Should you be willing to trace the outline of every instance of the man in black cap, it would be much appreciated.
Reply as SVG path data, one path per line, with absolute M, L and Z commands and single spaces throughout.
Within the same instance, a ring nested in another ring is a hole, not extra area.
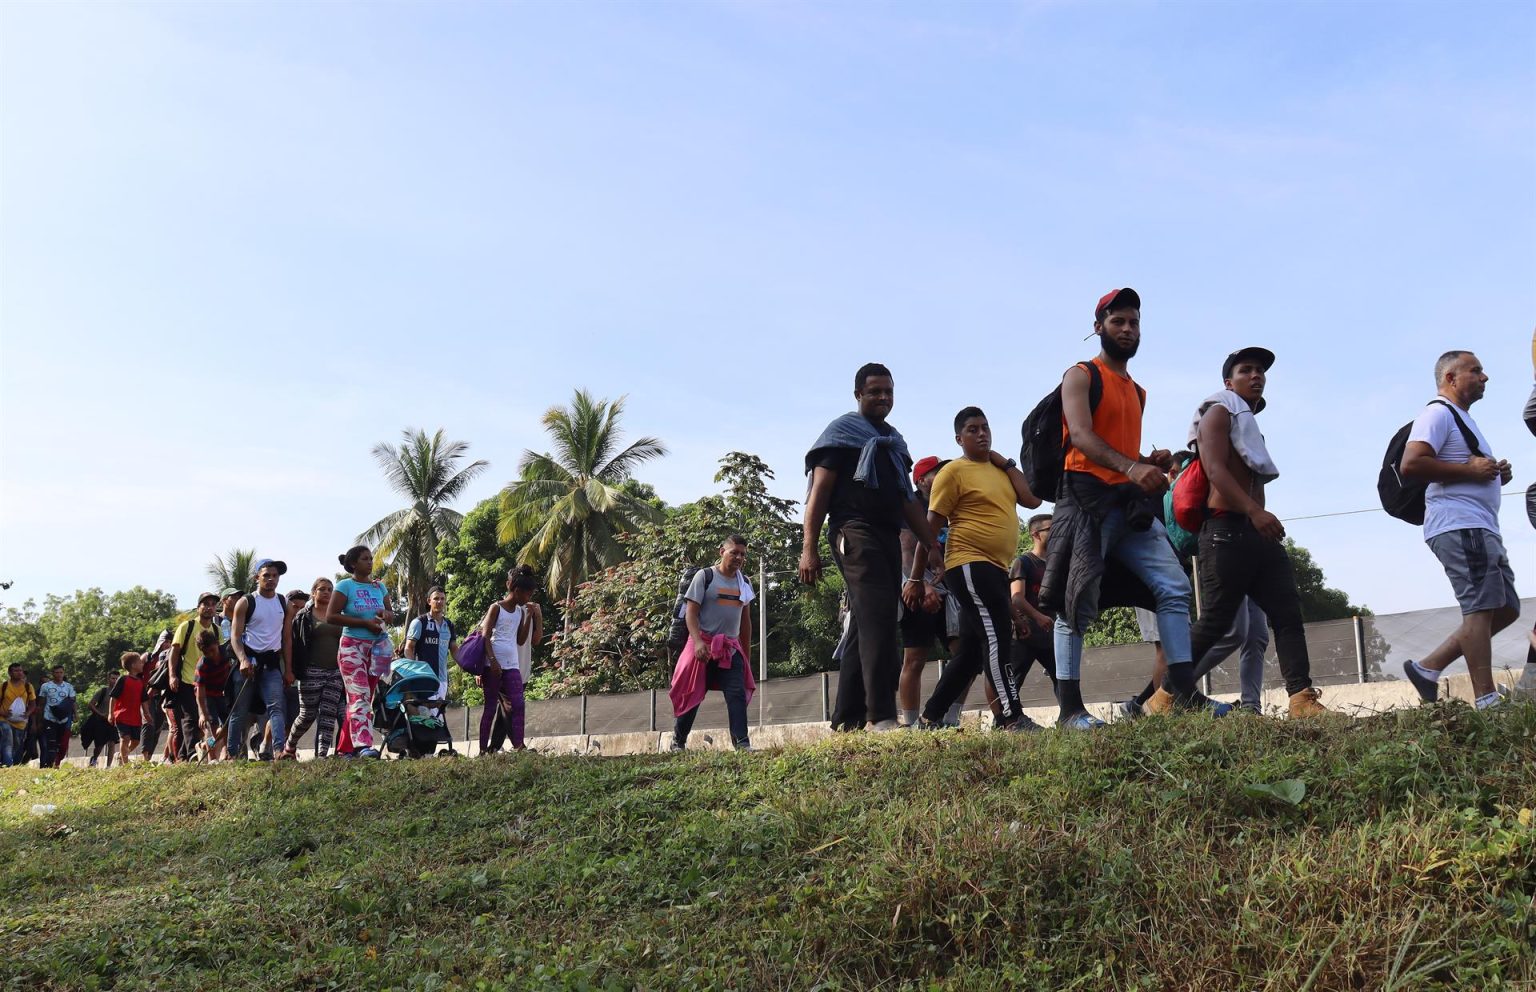
M 1265 406 L 1264 393 L 1274 354 L 1265 348 L 1249 347 L 1229 354 L 1222 367 L 1224 388 L 1199 404 L 1187 438 L 1190 447 L 1195 450 L 1209 483 L 1206 518 L 1198 533 L 1202 613 L 1191 629 L 1191 654 L 1198 662 L 1195 672 L 1197 679 L 1222 659 L 1213 655 L 1210 666 L 1203 664 L 1211 647 L 1228 631 L 1247 596 L 1265 612 L 1272 626 L 1279 665 L 1289 697 L 1288 713 L 1291 718 L 1311 717 L 1326 713 L 1312 684 L 1298 589 L 1291 559 L 1283 544 L 1285 526 L 1266 507 L 1266 485 L 1279 476 L 1255 417 Z

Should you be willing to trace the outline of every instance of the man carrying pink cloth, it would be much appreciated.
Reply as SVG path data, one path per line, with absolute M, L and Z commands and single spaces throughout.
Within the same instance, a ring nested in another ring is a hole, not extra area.
M 752 632 L 749 605 L 756 595 L 742 571 L 748 550 L 745 538 L 734 534 L 722 543 L 718 565 L 697 571 L 686 594 L 686 620 L 689 636 L 675 666 L 670 692 L 676 723 L 669 750 L 685 750 L 688 735 L 707 690 L 714 687 L 724 694 L 733 746 L 739 750 L 750 750 L 747 707 L 756 687 L 748 658 Z

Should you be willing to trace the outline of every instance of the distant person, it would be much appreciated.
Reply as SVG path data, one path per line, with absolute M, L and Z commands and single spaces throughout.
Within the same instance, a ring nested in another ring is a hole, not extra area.
M 131 755 L 138 747 L 142 733 L 145 683 L 143 675 L 145 664 L 144 657 L 136 652 L 126 652 L 121 656 L 120 663 L 122 671 L 110 688 L 110 719 L 118 736 L 120 764 L 127 767 Z
M 485 696 L 480 726 L 480 754 L 492 751 L 492 728 L 499 723 L 510 733 L 514 750 L 525 750 L 524 729 L 525 707 L 520 642 L 528 638 L 533 619 L 527 607 L 538 587 L 537 577 L 529 566 L 519 565 L 508 572 L 505 597 L 489 606 L 480 628 L 486 654 L 484 670 L 478 680 Z
M 903 653 L 902 668 L 898 685 L 899 721 L 904 727 L 917 724 L 921 702 L 921 686 L 923 671 L 936 644 L 942 647 L 946 645 L 946 590 L 943 584 L 943 550 L 941 544 L 930 557 L 924 576 L 927 592 L 918 609 L 911 609 L 902 603 L 899 624 Z M 919 504 L 925 514 L 934 479 L 944 463 L 936 456 L 926 456 L 915 463 L 912 474 Z M 907 527 L 900 531 L 902 575 L 910 575 L 919 543 L 914 533 Z
M 756 595 L 743 571 L 747 557 L 747 542 L 742 535 L 731 535 L 722 543 L 716 565 L 696 572 L 686 595 L 686 620 L 689 638 L 676 663 L 669 693 L 676 721 L 669 750 L 684 750 L 698 710 L 709 688 L 718 688 L 724 696 L 732 745 L 736 750 L 751 750 L 748 705 L 756 687 L 749 661 L 752 633 L 750 604 Z
M 8 767 L 21 763 L 27 741 L 28 727 L 36 707 L 37 693 L 27 678 L 22 664 L 11 664 L 8 668 L 8 677 L 0 691 L 0 765 Z
M 233 619 L 235 607 L 245 592 L 233 587 L 226 587 L 219 594 L 220 599 L 219 612 L 217 622 L 220 630 L 221 644 L 228 646 L 231 640 Z M 233 659 L 232 648 L 228 652 Z
M 216 761 L 228 754 L 227 737 L 230 712 L 230 700 L 227 693 L 232 667 L 230 660 L 222 650 L 216 632 L 203 631 L 198 635 L 197 648 L 199 655 L 195 676 L 195 694 L 201 737 L 207 760 Z
M 334 745 L 345 697 L 338 661 L 341 628 L 324 621 L 334 589 L 332 581 L 321 576 L 312 584 L 310 600 L 292 621 L 292 635 L 295 666 L 299 674 L 300 703 L 297 717 L 289 731 L 286 750 L 296 758 L 296 743 L 311 727 L 315 727 L 315 758 L 326 758 Z
M 38 707 L 42 720 L 42 733 L 40 739 L 40 768 L 57 768 L 67 755 L 71 738 L 71 730 L 76 711 L 76 689 L 65 679 L 65 667 L 56 664 L 51 671 L 51 678 L 37 689 Z
M 829 544 L 848 591 L 850 606 L 847 630 L 840 646 L 840 668 L 836 701 L 831 716 L 833 730 L 856 730 L 866 726 L 879 733 L 899 729 L 896 694 L 902 662 L 897 630 L 902 587 L 900 533 L 904 520 L 930 554 L 935 543 L 908 478 L 913 464 L 904 439 L 886 419 L 894 403 L 894 380 L 887 367 L 870 362 L 856 371 L 853 390 L 858 409 L 832 421 L 806 454 L 805 469 L 810 479 L 798 576 L 809 586 L 819 582 L 823 565 L 818 552 L 823 522 L 830 519 Z
M 518 670 L 521 683 L 525 691 L 531 679 L 533 670 L 533 648 L 542 641 L 544 636 L 542 610 L 539 603 L 531 599 L 522 607 L 524 616 L 518 627 Z M 496 719 L 493 724 L 489 750 L 495 752 L 502 750 L 510 733 L 510 720 Z M 526 566 L 521 566 L 529 575 L 533 574 L 532 569 Z M 514 747 L 514 750 L 526 749 L 526 741 L 523 748 Z
M 347 744 L 360 758 L 377 759 L 382 755 L 375 745 L 373 721 L 373 691 L 377 681 L 374 671 L 376 653 L 392 651 L 385 629 L 393 619 L 386 588 L 372 577 L 374 559 L 370 548 L 360 545 L 351 548 L 337 559 L 350 576 L 336 584 L 326 614 L 326 622 L 343 627 L 338 646 L 338 664 L 345 692 L 346 708 L 343 721 Z
M 1053 630 L 1053 619 L 1039 609 L 1039 591 L 1044 572 L 1053 516 L 1047 513 L 1031 516 L 1025 525 L 1031 541 L 1030 548 L 1016 557 L 1009 570 L 1010 603 L 1014 622 L 1014 634 L 1011 659 L 1013 676 L 1020 690 L 1032 666 L 1038 664 L 1050 680 L 1054 691 L 1056 676 Z
M 1141 455 L 1145 392 L 1131 377 L 1127 364 L 1138 353 L 1141 339 L 1139 294 L 1128 288 L 1107 292 L 1095 305 L 1093 325 L 1102 349 L 1092 361 L 1076 364 L 1063 375 L 1061 390 L 1065 455 L 1060 490 L 1055 506 L 1052 541 L 1040 598 L 1045 612 L 1053 613 L 1059 708 L 1058 725 L 1068 729 L 1092 729 L 1103 724 L 1087 712 L 1081 694 L 1082 632 L 1110 605 L 1155 605 L 1170 675 L 1182 705 L 1199 706 L 1189 649 L 1190 583 L 1167 540 L 1161 517 L 1161 500 L 1172 453 L 1160 448 Z
M 83 750 L 88 748 L 88 767 L 94 768 L 100 766 L 102 754 L 106 756 L 105 767 L 110 768 L 120 740 L 111 725 L 110 700 L 111 684 L 98 687 L 87 703 L 87 714 L 79 729 L 79 735 Z
M 1509 461 L 1494 459 L 1491 446 L 1468 411 L 1483 395 L 1489 378 L 1475 353 L 1455 349 L 1442 354 L 1435 365 L 1436 396 L 1415 419 L 1400 466 L 1402 477 L 1427 482 L 1423 536 L 1447 575 L 1464 617 L 1458 630 L 1421 660 L 1404 662 L 1404 672 L 1424 702 L 1436 701 L 1442 671 L 1458 658 L 1465 658 L 1478 710 L 1500 703 L 1492 675 L 1492 637 L 1519 618 L 1520 604 L 1511 567 L 1501 537 L 1498 520 L 1502 486 L 1513 479 Z
M 153 647 L 145 654 L 145 672 L 146 684 L 143 707 L 143 720 L 140 742 L 140 751 L 146 762 L 152 761 L 159 746 L 160 736 L 165 730 L 168 723 L 161 700 L 161 690 L 148 686 L 161 665 L 169 666 L 172 630 L 166 629 L 160 632 Z
M 1267 507 L 1267 486 L 1280 475 L 1255 418 L 1264 408 L 1268 372 L 1276 357 L 1267 348 L 1247 347 L 1228 355 L 1221 368 L 1224 388 L 1200 403 L 1188 435 L 1209 481 L 1208 516 L 1199 531 L 1201 614 L 1192 629 L 1192 655 L 1199 660 L 1194 675 L 1200 679 L 1222 659 L 1209 652 L 1231 629 L 1246 600 L 1250 599 L 1264 611 L 1274 631 L 1278 664 L 1285 682 L 1290 719 L 1313 717 L 1327 713 L 1312 682 L 1298 587 L 1290 556 L 1283 544 L 1285 527 Z M 1173 684 L 1165 680 L 1164 690 L 1175 696 Z
M 202 633 L 219 634 L 214 614 L 220 600 L 213 592 L 203 592 L 198 597 L 194 615 L 177 626 L 170 645 L 171 656 L 169 675 L 169 713 L 176 722 L 177 756 L 179 760 L 191 760 L 196 754 L 196 744 L 201 738 L 196 692 L 196 672 L 201 654 L 197 644 Z
M 451 621 L 446 617 L 446 592 L 439 586 L 433 586 L 427 591 L 428 612 L 413 619 L 407 629 L 406 638 L 401 651 L 402 657 L 420 661 L 431 666 L 438 675 L 439 685 L 431 701 L 439 711 L 445 703 L 449 686 L 449 661 L 457 658 L 458 640 Z
M 1000 710 L 1000 728 L 1006 731 L 1039 729 L 1022 712 L 1011 667 L 1013 619 L 1007 572 L 1018 549 L 1019 527 L 1016 505 L 1032 509 L 1041 505 L 1015 462 L 992 449 L 989 420 L 981 409 L 969 405 L 958 412 L 953 423 L 962 456 L 946 465 L 934 481 L 927 522 L 930 530 L 946 529 L 945 584 L 961 609 L 960 650 L 946 667 L 923 710 L 920 727 L 938 727 L 947 711 L 980 672 L 988 678 Z M 930 549 L 920 545 L 902 597 L 909 609 L 919 608 L 929 590 L 923 575 Z
M 234 694 L 228 728 L 228 747 L 231 757 L 241 759 L 247 756 L 246 726 L 250 715 L 245 700 L 259 698 L 265 705 L 272 729 L 271 744 L 274 754 L 283 756 L 286 737 L 285 687 L 294 681 L 292 671 L 290 618 L 285 600 L 277 594 L 277 585 L 288 568 L 282 560 L 262 559 L 256 566 L 257 587 L 255 592 L 241 598 L 235 605 L 230 641 L 236 664 L 232 687 Z

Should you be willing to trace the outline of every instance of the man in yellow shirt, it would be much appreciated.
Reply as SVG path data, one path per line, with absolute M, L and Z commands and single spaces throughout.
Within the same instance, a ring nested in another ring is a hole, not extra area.
M 946 464 L 933 483 L 927 523 L 933 532 L 948 527 L 944 553 L 946 587 L 961 609 L 960 647 L 924 707 L 918 727 L 934 728 L 979 671 L 984 671 L 997 695 L 1001 729 L 1015 732 L 1039 728 L 1022 713 L 1009 667 L 1013 624 L 1008 569 L 1017 552 L 1019 524 L 1015 506 L 1038 507 L 1042 501 L 1031 492 L 1023 474 L 1012 461 L 991 449 L 990 427 L 983 411 L 971 405 L 956 414 L 954 426 L 963 457 Z M 923 579 L 929 550 L 920 545 L 902 596 L 908 607 L 916 610 L 929 590 Z
M 177 725 L 177 752 L 179 760 L 190 761 L 196 754 L 196 744 L 202 739 L 195 687 L 197 663 L 202 655 L 198 647 L 200 635 L 207 631 L 219 637 L 219 629 L 213 620 L 220 598 L 211 592 L 204 592 L 199 596 L 195 615 L 179 624 L 172 639 L 168 695 Z
M 8 670 L 8 679 L 0 690 L 0 766 L 11 766 L 20 763 L 26 742 L 28 725 L 37 707 L 35 691 L 26 677 L 23 665 L 11 664 Z

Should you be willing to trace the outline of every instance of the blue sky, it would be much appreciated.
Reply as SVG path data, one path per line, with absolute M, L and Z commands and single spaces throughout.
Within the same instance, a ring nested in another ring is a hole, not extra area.
M 301 585 L 395 505 L 368 453 L 406 427 L 444 428 L 492 463 L 475 500 L 511 479 L 523 448 L 544 448 L 537 416 L 577 387 L 628 399 L 628 426 L 664 438 L 673 453 L 642 473 L 672 503 L 710 493 L 716 458 L 733 448 L 758 453 L 778 470 L 782 495 L 801 495 L 800 457 L 826 420 L 851 406 L 851 372 L 868 359 L 891 365 L 898 383 L 896 422 L 918 454 L 951 452 L 953 411 L 978 403 L 1008 449 L 1023 416 L 1072 361 L 1089 356 L 1092 301 L 1114 285 L 1142 292 L 1144 343 L 1132 371 L 1150 392 L 1146 440 L 1175 447 L 1230 349 L 1260 343 L 1279 352 L 1263 422 L 1282 473 L 1270 501 L 1283 518 L 1369 508 L 1385 439 L 1431 395 L 1433 359 L 1451 346 L 1477 350 L 1494 377 L 1475 414 L 1522 489 L 1536 476 L 1536 448 L 1517 417 L 1531 386 L 1530 334 L 1536 314 L 1536 18 L 1531 4 L 752 3 L 694 4 L 8 4 L 0 12 L 0 574 L 16 583 L 3 603 L 91 585 L 163 587 L 190 604 L 213 554 L 238 545 L 287 559 Z M 1381 613 L 1451 603 L 1447 582 L 1413 528 L 1373 513 L 1292 523 L 1334 583 Z M 1515 497 L 1501 519 L 1522 592 L 1536 594 L 1536 542 Z

